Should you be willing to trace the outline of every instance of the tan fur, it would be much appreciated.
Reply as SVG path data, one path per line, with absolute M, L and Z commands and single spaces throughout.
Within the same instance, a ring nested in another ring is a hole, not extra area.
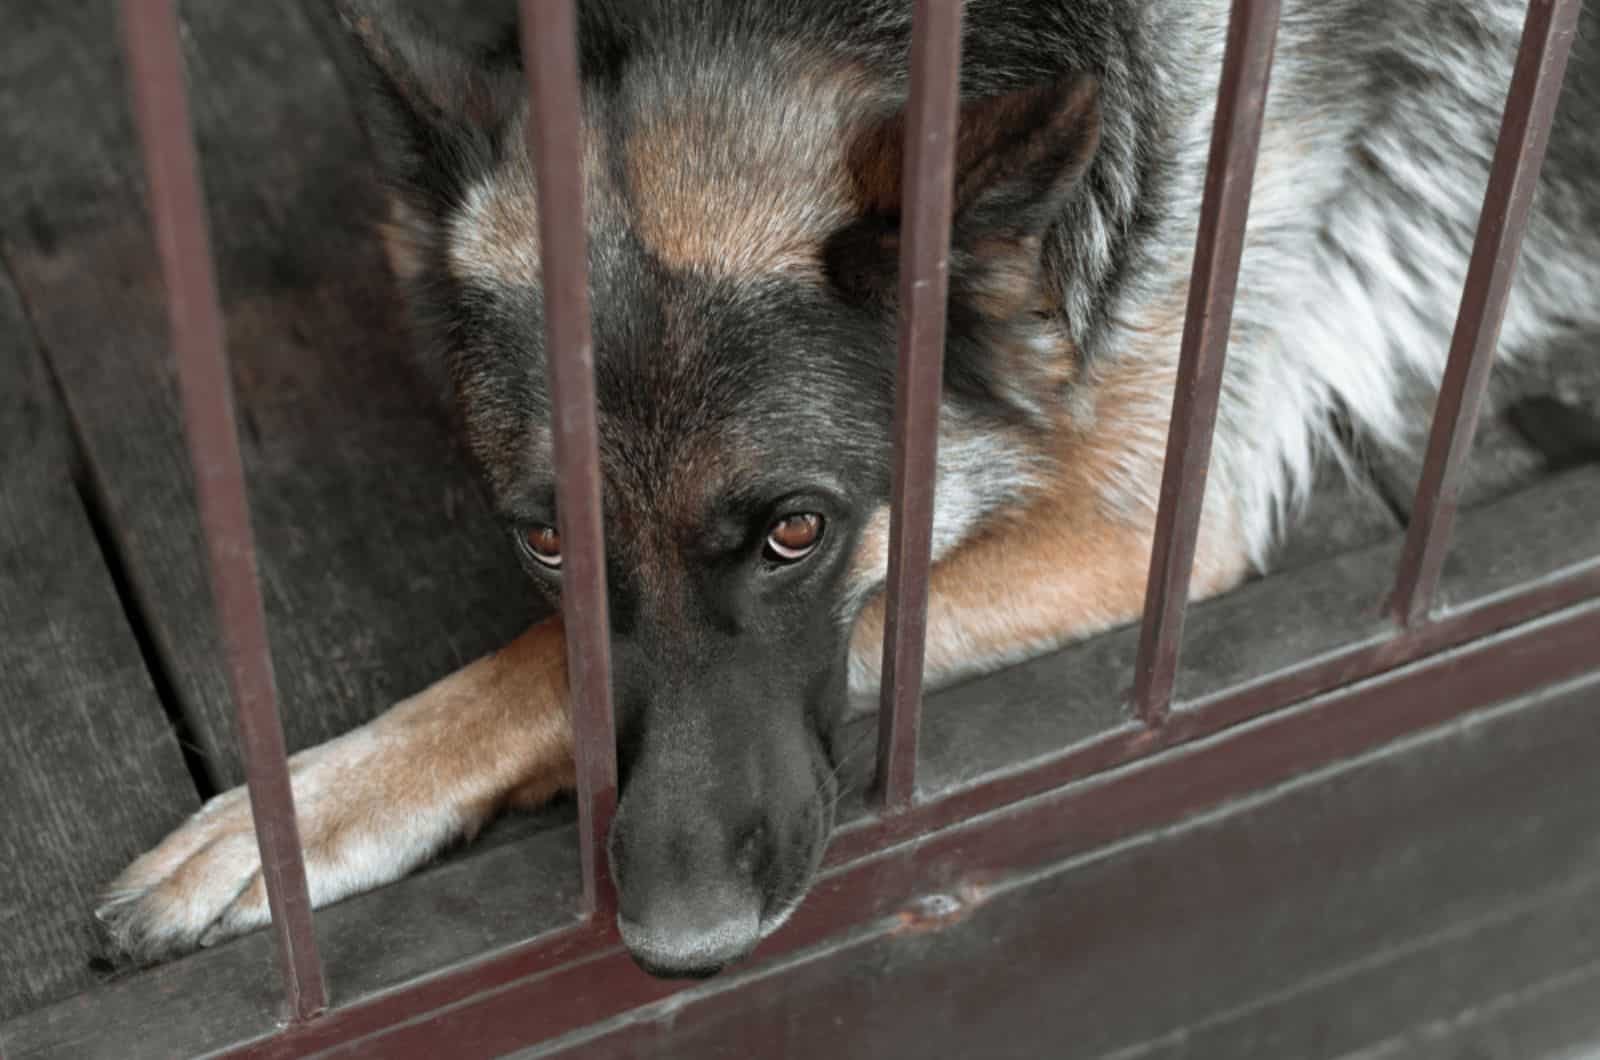
M 504 288 L 539 288 L 542 271 L 536 185 L 529 170 L 507 168 L 504 174 L 470 191 L 449 235 L 447 259 L 449 269 L 457 281 L 474 281 Z
M 446 844 L 471 836 L 504 805 L 540 803 L 573 782 L 572 735 L 568 713 L 563 630 L 557 618 L 534 627 L 500 651 L 473 663 L 351 733 L 291 757 L 290 768 L 312 903 L 318 907 L 400 876 L 430 859 Z M 112 885 L 100 914 L 115 940 L 131 952 L 158 953 L 230 935 L 267 923 L 269 917 L 247 790 L 239 787 L 215 798 L 159 846 L 137 860 Z
M 1099 378 L 1092 410 L 1087 416 L 1062 415 L 1051 472 L 1025 505 L 1000 515 L 935 565 L 931 573 L 926 658 L 926 676 L 931 684 L 985 670 L 1138 617 L 1142 610 L 1153 537 L 1154 506 L 1124 503 L 1124 497 L 1155 497 L 1159 490 L 1161 449 L 1129 463 L 1128 437 L 1165 439 L 1166 417 L 1159 412 L 1172 393 L 1172 357 L 1154 362 L 1132 357 Z M 1204 513 L 1190 590 L 1197 598 L 1221 592 L 1241 580 L 1249 568 L 1232 511 L 1211 506 Z M 885 602 L 881 595 L 865 607 L 852 640 L 852 684 L 858 691 L 875 683 L 880 670 Z M 887 546 L 888 514 L 885 508 L 867 524 L 857 555 L 858 574 Z
M 379 235 L 393 276 L 403 283 L 415 280 L 423 272 L 425 238 L 421 218 L 397 196 L 390 196 L 388 218 L 379 224 Z
M 658 116 L 650 128 L 628 139 L 628 176 L 632 187 L 649 190 L 634 197 L 636 231 L 660 261 L 672 267 L 739 276 L 765 273 L 814 274 L 821 268 L 818 251 L 824 238 L 845 218 L 840 204 L 844 189 L 833 173 L 811 181 L 832 186 L 796 193 L 752 195 L 751 170 L 764 175 L 755 182 L 764 192 L 793 182 L 804 163 L 769 144 L 767 153 L 748 159 L 728 158 L 725 169 L 694 149 L 695 141 L 720 130 L 701 131 L 702 116 L 692 113 L 671 113 Z
M 492 287 L 537 289 L 541 284 L 542 267 L 536 178 L 527 144 L 521 136 L 508 142 L 508 156 L 494 174 L 470 189 L 447 237 L 447 266 L 458 281 L 474 280 Z M 604 226 L 615 213 L 615 193 L 606 180 L 607 159 L 604 141 L 585 127 L 582 136 L 583 204 L 587 228 L 592 231 Z
M 883 577 L 885 568 L 885 559 L 889 550 L 891 519 L 891 510 L 887 504 L 874 511 L 864 524 L 857 541 L 847 580 L 850 584 L 859 585 L 872 582 Z
M 390 806 L 415 801 L 426 805 L 465 795 L 469 832 L 501 808 L 510 792 L 538 788 L 548 797 L 571 779 L 572 733 L 567 709 L 564 635 L 559 617 L 534 627 L 496 653 L 479 660 L 384 714 L 380 758 L 372 764 L 372 796 Z M 324 820 L 331 836 L 360 829 L 370 806 L 345 806 Z M 427 764 L 425 771 L 416 768 L 418 760 Z
M 776 114 L 763 109 L 760 98 L 750 99 L 751 112 L 728 113 L 714 71 L 703 90 L 691 86 L 680 96 L 640 110 L 625 140 L 625 169 L 635 230 L 662 262 L 677 268 L 734 276 L 774 273 L 820 276 L 820 250 L 826 237 L 860 210 L 845 144 L 854 133 L 856 118 L 871 105 L 864 92 L 869 80 L 860 69 L 812 55 L 786 54 L 773 58 L 786 89 Z
M 586 126 L 584 140 L 585 208 L 591 230 L 602 214 L 616 215 L 625 199 L 632 213 L 626 222 L 665 265 L 739 277 L 769 272 L 818 274 L 823 239 L 854 214 L 851 181 L 841 145 L 852 108 L 839 103 L 852 98 L 866 81 L 860 72 L 836 64 L 825 69 L 798 56 L 782 59 L 793 72 L 791 111 L 778 116 L 749 115 L 730 123 L 692 93 L 640 110 L 621 147 L 623 188 L 614 188 L 604 137 Z M 457 277 L 504 286 L 538 287 L 541 266 L 535 182 L 526 149 L 519 141 L 497 173 L 470 191 L 449 235 L 449 269 Z
M 966 293 L 973 307 L 993 319 L 1008 320 L 1026 313 L 1045 315 L 1051 311 L 1055 303 L 1042 280 L 1040 265 L 1041 243 L 1037 235 L 1013 239 L 992 238 L 977 241 L 970 250 L 972 256 L 986 264 Z

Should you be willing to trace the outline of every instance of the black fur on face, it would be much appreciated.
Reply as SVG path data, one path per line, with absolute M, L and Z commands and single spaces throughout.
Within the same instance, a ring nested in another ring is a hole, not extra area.
M 590 275 L 621 796 L 610 844 L 623 938 L 642 965 L 659 974 L 704 975 L 743 955 L 787 916 L 809 885 L 831 828 L 837 758 L 828 740 L 845 705 L 850 630 L 866 586 L 882 576 L 859 562 L 862 531 L 889 498 L 902 126 L 894 100 L 855 72 L 794 75 L 809 111 L 783 96 L 790 82 L 764 69 L 735 80 L 635 57 L 639 38 L 605 25 L 605 5 L 587 5 L 584 44 Z M 377 81 L 369 124 L 422 258 L 412 291 L 427 331 L 450 356 L 459 416 L 502 516 L 520 544 L 557 523 L 531 185 L 520 143 L 519 77 L 512 65 L 472 64 L 410 41 L 364 4 L 342 5 Z M 960 404 L 964 420 L 1003 432 L 1029 420 L 1059 368 L 1036 364 L 1054 325 L 1042 249 L 1045 231 L 1072 195 L 1096 145 L 1094 82 L 1071 76 L 968 103 L 962 115 L 953 242 L 946 401 Z M 795 159 L 794 183 L 819 201 L 792 203 L 781 154 L 789 129 L 761 141 L 770 156 L 743 178 L 727 159 L 759 154 L 751 124 L 771 113 L 814 122 L 836 155 Z M 727 260 L 753 260 L 735 228 L 724 259 L 711 235 L 726 219 L 716 195 L 745 205 L 753 243 L 771 243 L 773 266 L 724 267 Z M 802 556 L 781 554 L 773 530 L 796 518 L 821 534 Z M 560 571 L 518 544 L 536 587 L 559 599 Z M 672 188 L 685 195 L 721 180 L 708 202 L 660 201 Z M 633 66 L 652 70 L 649 92 L 629 92 Z M 769 230 L 782 221 L 801 235 L 774 241 Z M 681 83 L 685 107 L 660 99 Z M 685 214 L 705 223 L 673 228 Z

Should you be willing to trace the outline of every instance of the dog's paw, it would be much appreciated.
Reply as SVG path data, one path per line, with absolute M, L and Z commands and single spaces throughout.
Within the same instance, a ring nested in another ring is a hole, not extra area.
M 140 961 L 157 960 L 267 925 L 270 917 L 247 789 L 242 786 L 215 797 L 157 847 L 135 860 L 105 891 L 96 911 L 116 954 Z M 393 751 L 369 729 L 361 729 L 290 759 L 293 790 L 311 901 L 315 908 L 397 879 L 432 855 L 459 831 L 459 819 L 447 806 L 426 806 L 395 787 Z

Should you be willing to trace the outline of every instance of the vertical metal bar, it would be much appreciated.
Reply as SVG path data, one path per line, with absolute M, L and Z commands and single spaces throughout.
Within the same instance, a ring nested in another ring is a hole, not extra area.
M 1236 289 L 1279 17 L 1280 0 L 1233 0 L 1188 299 L 1135 674 L 1133 705 L 1137 716 L 1148 725 L 1159 725 L 1169 709 L 1174 685 Z
M 521 0 L 521 34 L 531 102 L 528 147 L 535 166 L 542 262 L 546 350 L 553 416 L 560 535 L 563 543 L 563 607 L 574 734 L 585 910 L 605 911 L 613 905 L 606 854 L 606 839 L 617 801 L 615 736 L 610 683 L 610 656 L 593 355 L 590 327 L 582 172 L 581 116 L 575 16 L 573 0 Z
M 1453 337 L 1402 555 L 1386 609 L 1406 626 L 1424 618 L 1432 605 L 1452 533 L 1461 473 L 1470 452 L 1533 198 L 1576 29 L 1582 0 L 1531 0 L 1528 10 Z
M 159 247 L 188 442 L 208 556 L 208 573 L 226 649 L 240 745 L 290 1019 L 304 1022 L 326 1008 L 326 990 L 316 944 L 256 567 L 254 547 L 224 347 L 224 334 L 186 99 L 174 0 L 123 0 L 121 9 L 137 121 L 149 187 L 149 203 Z
M 906 123 L 899 287 L 899 323 L 892 502 L 878 748 L 878 793 L 887 808 L 907 806 L 914 795 L 924 656 L 940 404 L 943 368 L 956 131 L 958 111 L 962 0 L 917 0 L 914 10 L 910 92 Z

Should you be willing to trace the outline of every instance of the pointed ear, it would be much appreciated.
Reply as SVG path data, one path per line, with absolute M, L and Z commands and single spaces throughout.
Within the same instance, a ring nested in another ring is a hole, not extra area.
M 466 184 L 490 168 L 500 139 L 518 111 L 524 84 L 514 58 L 474 59 L 442 43 L 389 0 L 336 0 L 335 8 L 362 61 L 368 82 L 367 91 L 357 93 L 361 114 L 380 165 L 410 211 L 433 218 L 456 201 Z
M 978 102 L 964 109 L 957 157 L 956 220 L 958 228 L 986 237 L 1004 233 L 1039 236 L 1059 215 L 1091 162 L 1098 145 L 1100 124 L 1098 80 L 1086 75 L 1074 75 L 1055 82 Z
M 963 103 L 958 119 L 952 227 L 952 291 L 957 294 L 964 286 L 1013 294 L 1019 304 L 1028 301 L 1041 274 L 1043 236 L 1074 194 L 1096 151 L 1100 126 L 1098 82 L 1091 76 L 1075 73 L 1050 83 Z M 867 127 L 848 148 L 847 164 L 863 223 L 837 247 L 848 257 L 872 253 L 861 237 L 869 231 L 880 252 L 895 250 L 901 199 L 907 174 L 904 170 L 905 116 L 903 112 Z M 845 284 L 882 275 L 881 270 L 860 260 L 836 262 Z M 887 262 L 892 283 L 894 262 Z

